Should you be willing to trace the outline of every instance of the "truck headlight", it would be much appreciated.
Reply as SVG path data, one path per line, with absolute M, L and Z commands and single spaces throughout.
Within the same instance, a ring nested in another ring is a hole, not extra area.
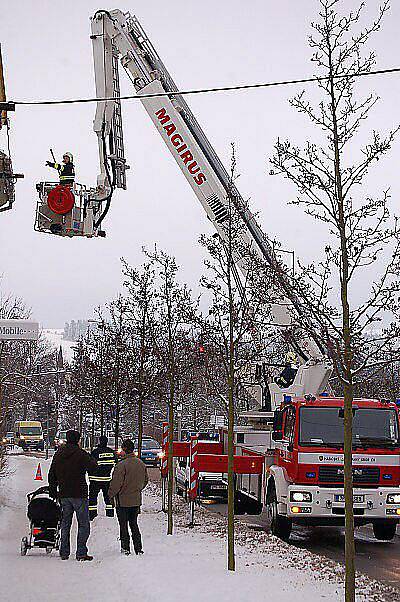
M 311 502 L 312 500 L 312 494 L 309 492 L 291 492 L 290 495 L 290 501 L 297 502 Z
M 392 494 L 388 494 L 387 496 L 387 500 L 386 500 L 388 504 L 400 504 L 400 494 L 394 493 Z

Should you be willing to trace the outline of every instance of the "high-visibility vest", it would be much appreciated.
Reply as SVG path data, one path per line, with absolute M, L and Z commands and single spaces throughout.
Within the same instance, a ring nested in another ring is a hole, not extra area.
M 111 476 L 112 470 L 116 463 L 117 459 L 115 452 L 110 448 L 95 448 L 91 454 L 97 461 L 97 469 L 89 474 L 89 481 L 107 482 L 111 481 Z

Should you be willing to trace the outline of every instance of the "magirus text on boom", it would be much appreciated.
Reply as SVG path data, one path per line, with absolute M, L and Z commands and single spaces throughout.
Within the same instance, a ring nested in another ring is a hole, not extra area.
M 44 182 L 38 184 L 39 197 L 35 226 L 37 230 L 62 236 L 98 236 L 104 233 L 102 225 L 110 206 L 115 188 L 126 188 L 126 164 L 124 152 L 118 67 L 122 63 L 144 107 L 222 240 L 226 237 L 224 223 L 228 215 L 228 199 L 232 199 L 239 216 L 244 221 L 243 240 L 245 246 L 251 246 L 276 275 L 279 301 L 271 307 L 274 323 L 285 330 L 297 330 L 294 316 L 302 313 L 302 304 L 293 292 L 291 284 L 268 239 L 260 228 L 209 141 L 150 41 L 136 18 L 119 10 L 107 11 L 101 10 L 96 12 L 91 22 L 96 91 L 97 103 L 94 126 L 98 141 L 100 171 L 95 188 L 90 188 L 74 183 L 68 190 L 69 203 L 61 199 L 62 192 L 54 192 L 56 183 Z M 304 332 L 292 344 L 301 362 L 293 381 L 284 393 L 296 395 L 317 395 L 326 388 L 331 372 L 331 366 L 319 342 Z M 269 383 L 269 407 L 274 408 L 282 399 L 282 387 L 275 383 Z M 246 273 L 238 250 L 235 259 L 239 271 Z M 60 198 L 52 198 L 58 194 Z

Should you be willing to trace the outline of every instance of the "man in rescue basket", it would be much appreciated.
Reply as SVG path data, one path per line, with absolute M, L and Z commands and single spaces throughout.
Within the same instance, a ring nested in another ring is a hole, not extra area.
M 97 515 L 98 498 L 100 491 L 102 491 L 106 510 L 106 517 L 114 517 L 114 508 L 108 496 L 108 491 L 111 480 L 111 474 L 114 467 L 117 462 L 117 456 L 114 450 L 108 447 L 108 440 L 106 436 L 102 435 L 99 439 L 99 445 L 91 451 L 91 455 L 97 462 L 97 468 L 89 472 L 89 516 L 92 521 Z
M 59 174 L 60 185 L 69 186 L 73 186 L 75 179 L 75 171 L 73 161 L 73 156 L 71 152 L 66 152 L 63 156 L 63 163 L 61 164 L 54 162 L 47 161 L 45 165 L 57 170 Z

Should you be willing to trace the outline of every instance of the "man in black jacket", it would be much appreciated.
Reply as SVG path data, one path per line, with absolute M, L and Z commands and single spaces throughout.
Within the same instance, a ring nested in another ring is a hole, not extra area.
M 47 160 L 46 165 L 55 169 L 59 172 L 60 185 L 64 185 L 73 186 L 75 179 L 75 171 L 73 161 L 73 156 L 71 152 L 66 152 L 63 156 L 63 164 L 56 163 L 48 161 Z
M 103 435 L 99 437 L 99 445 L 91 451 L 91 455 L 97 462 L 97 469 L 89 471 L 89 516 L 92 521 L 97 515 L 98 497 L 101 490 L 102 492 L 106 510 L 106 517 L 114 517 L 114 508 L 110 501 L 108 494 L 109 485 L 111 480 L 111 473 L 118 459 L 115 451 L 108 446 L 108 438 Z
M 87 543 L 90 533 L 90 527 L 88 505 L 88 489 L 86 479 L 86 473 L 95 469 L 97 465 L 96 460 L 79 447 L 80 433 L 70 429 L 66 434 L 66 444 L 60 447 L 54 455 L 48 475 L 50 494 L 54 497 L 59 496 L 62 508 L 60 554 L 61 560 L 68 560 L 70 552 L 70 532 L 74 511 L 76 514 L 78 525 L 76 559 L 82 561 L 89 561 L 94 558 L 88 555 Z

